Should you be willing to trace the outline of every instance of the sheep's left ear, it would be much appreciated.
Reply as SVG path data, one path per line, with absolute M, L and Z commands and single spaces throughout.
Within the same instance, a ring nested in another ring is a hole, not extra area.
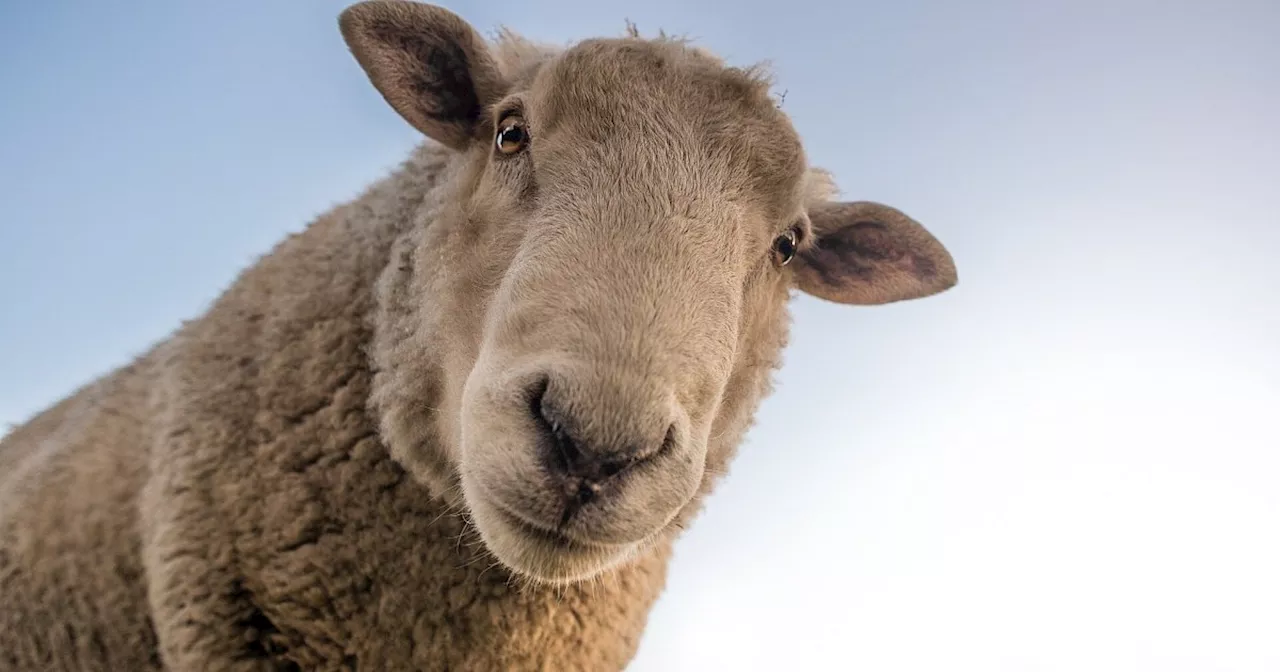
M 876 203 L 864 202 L 828 202 L 810 207 L 808 214 L 815 239 L 803 248 L 793 262 L 796 285 L 800 290 L 823 299 L 844 304 L 871 305 L 927 297 L 949 289 L 957 283 L 957 271 L 952 257 L 942 244 L 920 224 L 897 209 Z

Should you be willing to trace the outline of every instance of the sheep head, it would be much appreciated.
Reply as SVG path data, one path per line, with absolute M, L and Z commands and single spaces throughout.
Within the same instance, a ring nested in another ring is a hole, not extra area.
M 424 481 L 456 488 L 486 547 L 511 571 L 534 581 L 583 581 L 620 564 L 681 526 L 725 469 L 760 400 L 786 340 L 790 289 L 844 304 L 879 304 L 934 295 L 956 284 L 955 264 L 943 246 L 914 220 L 884 204 L 834 201 L 826 174 L 808 166 L 800 139 L 757 71 L 728 67 L 713 56 L 671 38 L 592 39 L 513 64 L 457 15 L 439 7 L 400 0 L 353 4 L 340 15 L 341 33 L 376 89 L 406 122 L 455 153 L 447 198 L 416 252 L 409 303 L 428 306 L 407 330 L 422 329 L 426 335 L 385 366 L 437 370 L 442 381 L 435 388 L 404 373 L 401 389 L 435 390 L 438 400 L 384 421 L 384 436 L 395 456 Z M 441 430 L 424 440 L 429 411 Z

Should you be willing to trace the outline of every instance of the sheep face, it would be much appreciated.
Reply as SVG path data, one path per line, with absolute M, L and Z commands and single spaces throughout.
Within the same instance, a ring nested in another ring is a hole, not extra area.
M 824 174 L 808 168 L 798 135 L 755 72 L 733 68 L 674 39 L 595 39 L 511 67 L 463 20 L 439 7 L 392 0 L 360 3 L 344 11 L 339 25 L 354 55 L 388 103 L 417 130 L 458 152 L 447 204 L 418 255 L 416 286 L 433 289 L 435 352 L 427 353 L 443 377 L 438 459 L 433 462 L 404 433 L 384 432 L 397 456 L 425 479 L 455 484 L 485 545 L 510 571 L 540 582 L 570 582 L 589 578 L 623 562 L 681 525 L 722 472 L 766 388 L 786 338 L 788 292 L 793 287 L 834 302 L 868 304 L 929 296 L 956 283 L 951 257 L 929 233 L 897 210 L 867 202 L 833 202 Z

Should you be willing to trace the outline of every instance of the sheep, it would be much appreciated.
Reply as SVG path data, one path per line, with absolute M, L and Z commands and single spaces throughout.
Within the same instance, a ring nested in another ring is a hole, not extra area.
M 830 174 L 808 164 L 798 133 L 773 99 L 763 69 L 733 67 L 678 38 L 629 35 L 549 48 L 505 30 L 490 40 L 446 8 L 402 0 L 367 0 L 343 9 L 337 26 L 355 60 L 393 111 L 425 136 L 405 161 L 355 198 L 322 214 L 244 269 L 208 309 L 135 358 L 29 419 L 0 441 L 0 665 L 3 670 L 621 670 L 631 661 L 664 580 L 671 547 L 726 469 L 769 386 L 787 340 L 792 290 L 844 305 L 875 305 L 932 296 L 957 284 L 956 265 L 939 240 L 901 211 L 872 201 L 838 201 Z

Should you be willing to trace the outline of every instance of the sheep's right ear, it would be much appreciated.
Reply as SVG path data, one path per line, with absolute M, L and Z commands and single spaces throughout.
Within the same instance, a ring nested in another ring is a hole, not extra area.
M 402 0 L 369 0 L 349 6 L 339 16 L 339 27 L 344 40 L 374 86 L 391 106 L 411 125 L 426 135 L 456 150 L 463 150 L 480 135 L 484 111 L 505 93 L 505 85 L 498 67 L 483 38 L 464 19 L 441 7 Z

